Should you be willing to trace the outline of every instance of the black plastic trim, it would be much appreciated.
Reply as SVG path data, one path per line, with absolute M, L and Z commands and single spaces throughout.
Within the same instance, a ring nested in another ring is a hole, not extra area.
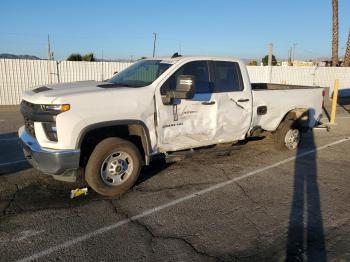
M 24 118 L 36 122 L 55 122 L 56 118 L 56 116 L 61 112 L 48 112 L 43 110 L 39 104 L 35 104 L 22 100 L 21 104 L 20 105 L 20 111 Z
M 47 91 L 52 90 L 52 89 L 46 86 L 42 86 L 37 88 L 36 88 L 32 90 L 34 93 L 38 93 Z
M 76 145 L 76 148 L 80 149 L 83 140 L 88 132 L 93 130 L 96 129 L 104 127 L 110 127 L 126 125 L 130 125 L 134 124 L 142 126 L 146 134 L 146 138 L 147 148 L 143 149 L 148 157 L 151 153 L 151 142 L 149 132 L 149 130 L 143 121 L 137 120 L 127 119 L 129 120 L 119 120 L 102 122 L 96 123 L 88 126 L 82 129 L 78 137 Z
M 267 106 L 258 106 L 257 109 L 257 115 L 265 115 L 267 112 Z

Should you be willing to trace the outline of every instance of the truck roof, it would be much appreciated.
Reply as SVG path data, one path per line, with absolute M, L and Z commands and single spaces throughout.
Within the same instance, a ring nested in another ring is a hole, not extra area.
M 173 64 L 179 61 L 184 60 L 212 60 L 227 61 L 242 62 L 242 63 L 244 62 L 239 59 L 237 59 L 232 57 L 228 57 L 210 56 L 180 56 L 176 57 L 159 57 L 149 58 L 146 60 L 162 60 L 162 62 L 166 63 Z

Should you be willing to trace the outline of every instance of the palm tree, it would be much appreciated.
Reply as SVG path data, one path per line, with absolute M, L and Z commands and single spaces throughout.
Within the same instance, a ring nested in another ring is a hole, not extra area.
M 332 0 L 333 17 L 332 20 L 333 24 L 332 33 L 332 66 L 336 66 L 338 63 L 338 0 Z
M 346 51 L 344 58 L 344 66 L 350 66 L 350 29 L 349 32 L 348 38 L 347 42 L 347 46 Z

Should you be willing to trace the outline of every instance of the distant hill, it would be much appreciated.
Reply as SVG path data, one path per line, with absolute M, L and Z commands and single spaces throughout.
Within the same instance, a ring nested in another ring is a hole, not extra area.
M 0 58 L 7 59 L 20 59 L 37 60 L 41 60 L 41 58 L 35 56 L 27 55 L 16 55 L 12 54 L 2 53 L 1 55 L 0 53 Z

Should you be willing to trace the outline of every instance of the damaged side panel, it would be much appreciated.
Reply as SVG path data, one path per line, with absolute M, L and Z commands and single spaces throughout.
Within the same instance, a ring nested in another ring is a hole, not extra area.
M 186 148 L 197 147 L 214 140 L 215 139 L 217 106 L 216 104 L 210 105 L 204 105 L 203 102 L 207 102 L 211 99 L 211 95 L 202 94 L 200 95 L 196 95 L 193 100 L 179 100 L 173 105 L 160 105 L 161 109 L 159 115 L 158 137 L 162 150 L 171 151 Z
M 295 118 L 297 119 L 303 115 L 307 110 L 309 119 L 308 123 L 309 127 L 313 127 L 320 117 L 322 113 L 322 103 L 323 99 L 322 94 L 323 88 L 311 88 L 309 89 L 269 90 L 253 90 L 253 121 L 252 126 L 258 126 L 267 131 L 275 131 L 279 124 L 288 113 L 292 111 L 296 114 Z M 267 110 L 266 114 L 258 114 L 258 108 L 262 106 L 266 106 Z

